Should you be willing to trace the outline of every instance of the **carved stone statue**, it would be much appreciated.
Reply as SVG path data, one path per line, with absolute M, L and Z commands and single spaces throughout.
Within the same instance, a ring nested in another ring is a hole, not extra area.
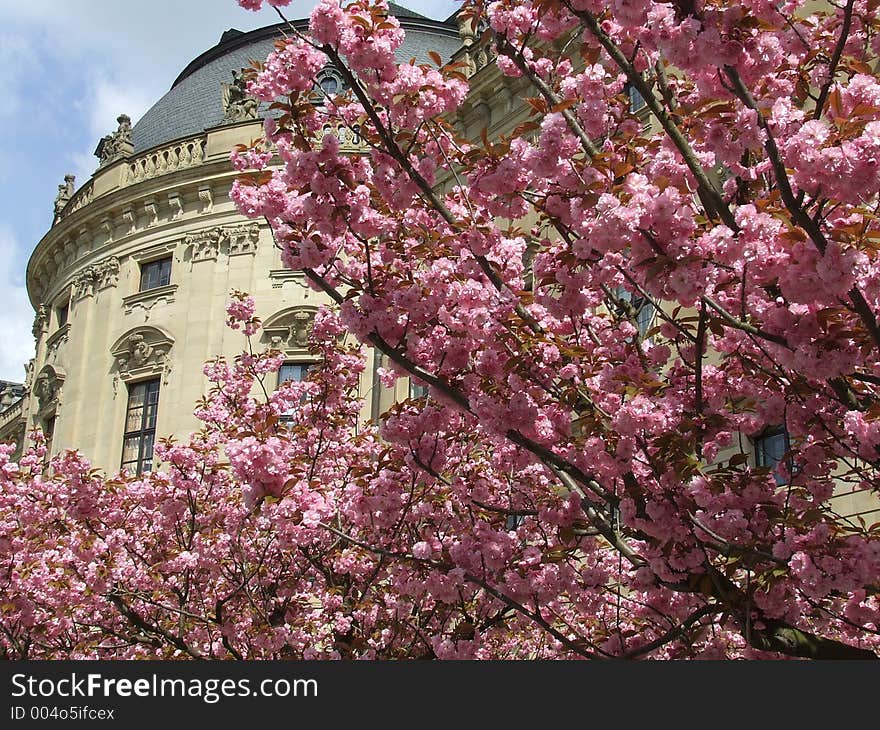
M 133 153 L 134 149 L 131 137 L 131 119 L 127 114 L 122 114 L 117 118 L 118 126 L 117 131 L 102 138 L 99 142 L 94 154 L 98 157 L 102 166 Z
M 223 83 L 221 86 L 224 114 L 221 124 L 227 124 L 258 118 L 257 110 L 258 106 L 257 100 L 247 95 L 245 81 L 240 72 L 232 71 L 233 80 L 231 84 Z
M 152 349 L 141 334 L 134 334 L 129 338 L 128 347 L 128 356 L 126 366 L 130 369 L 142 366 L 147 362 L 152 353 Z
M 40 304 L 37 309 L 32 330 L 34 337 L 38 339 L 47 330 L 49 321 L 49 311 L 48 306 L 44 304 Z
M 314 317 L 314 313 L 309 311 L 295 311 L 292 317 L 293 321 L 289 329 L 289 342 L 300 347 L 306 347 L 308 344 L 308 339 Z
M 60 220 L 61 213 L 67 203 L 73 195 L 75 188 L 75 176 L 72 174 L 66 174 L 64 178 L 64 183 L 58 185 L 58 192 L 54 202 L 54 221 Z
M 43 372 L 35 378 L 33 390 L 34 394 L 37 398 L 40 410 L 44 409 L 48 405 L 57 398 L 58 391 L 60 384 L 57 379 L 52 377 L 50 373 Z

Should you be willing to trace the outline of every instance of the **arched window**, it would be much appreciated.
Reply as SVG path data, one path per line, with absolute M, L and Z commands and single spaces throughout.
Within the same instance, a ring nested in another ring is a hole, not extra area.
M 131 329 L 117 340 L 111 349 L 115 368 L 114 393 L 119 379 L 126 385 L 127 395 L 120 467 L 139 475 L 152 470 L 161 384 L 167 381 L 171 366 L 169 354 L 175 339 L 167 332 L 157 327 L 141 326 Z
M 321 70 L 317 75 L 315 81 L 315 91 L 318 98 L 316 103 L 323 104 L 327 99 L 342 93 L 347 87 L 342 77 L 336 69 L 328 66 Z

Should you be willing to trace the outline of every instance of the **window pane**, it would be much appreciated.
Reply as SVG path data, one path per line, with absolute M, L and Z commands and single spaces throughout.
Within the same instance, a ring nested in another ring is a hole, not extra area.
M 278 387 L 289 381 L 301 382 L 306 379 L 307 374 L 310 367 L 310 363 L 286 363 L 281 366 L 278 375 Z M 289 421 L 294 411 L 291 409 L 281 414 L 281 421 Z M 302 396 L 301 402 L 305 400 L 305 396 Z
M 279 370 L 278 383 L 279 386 L 285 382 L 292 380 L 298 382 L 305 380 L 309 367 L 309 363 L 284 363 Z
M 642 297 L 638 297 L 633 300 L 633 306 L 637 308 L 638 312 L 636 318 L 636 322 L 638 330 L 641 336 L 644 337 L 650 327 L 654 317 L 654 304 Z
M 69 316 L 69 302 L 65 302 L 64 304 L 57 308 L 58 329 L 59 328 L 63 327 L 67 324 Z
M 121 463 L 121 468 L 126 468 L 138 474 L 152 469 L 153 447 L 155 436 L 156 419 L 158 407 L 159 379 L 130 385 Z
M 146 433 L 143 438 L 141 453 L 141 460 L 142 460 L 140 472 L 152 471 L 152 464 L 155 433 Z
M 770 468 L 774 473 L 774 478 L 778 486 L 785 483 L 787 479 L 775 470 L 783 460 L 790 447 L 787 431 L 783 428 L 770 431 L 756 439 L 755 445 L 756 449 L 756 466 Z
M 146 429 L 155 429 L 157 412 L 157 404 L 149 404 L 145 410 L 145 415 L 143 423 L 143 427 Z
M 143 291 L 162 286 L 167 286 L 170 282 L 170 277 L 172 260 L 169 256 L 168 258 L 163 259 L 146 263 L 142 265 L 141 270 L 140 290 Z
M 130 408 L 127 413 L 125 425 L 125 432 L 128 433 L 138 431 L 142 428 L 143 414 L 143 408 Z
M 158 286 L 166 286 L 170 283 L 171 263 L 171 259 L 169 258 L 159 262 L 159 277 Z
M 129 408 L 136 407 L 141 407 L 144 405 L 146 396 L 146 384 L 143 383 L 130 386 L 129 403 Z
M 627 88 L 627 92 L 629 100 L 629 107 L 631 112 L 635 112 L 647 105 L 644 98 L 638 90 L 634 86 L 628 85 Z
M 136 465 L 139 457 L 141 438 L 139 435 L 126 438 L 124 441 L 123 448 L 122 465 L 125 466 L 129 464 Z

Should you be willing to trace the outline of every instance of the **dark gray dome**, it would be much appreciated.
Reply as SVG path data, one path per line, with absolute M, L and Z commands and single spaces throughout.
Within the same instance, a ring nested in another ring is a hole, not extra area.
M 264 60 L 274 48 L 274 42 L 287 26 L 281 23 L 245 33 L 231 30 L 224 33 L 218 45 L 202 54 L 191 62 L 174 83 L 172 87 L 132 128 L 132 139 L 135 153 L 184 137 L 198 134 L 221 123 L 223 115 L 221 84 L 232 82 L 232 71 L 248 66 L 252 60 Z M 456 24 L 448 21 L 443 22 L 430 20 L 398 7 L 393 7 L 406 33 L 406 39 L 396 54 L 402 63 L 414 57 L 420 63 L 430 63 L 429 51 L 436 51 L 444 60 L 448 60 L 461 43 Z M 295 25 L 305 28 L 306 21 L 300 21 Z

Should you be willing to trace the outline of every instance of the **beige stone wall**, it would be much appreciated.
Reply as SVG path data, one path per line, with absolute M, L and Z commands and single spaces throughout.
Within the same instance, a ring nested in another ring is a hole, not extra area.
M 159 375 L 161 384 L 156 435 L 182 438 L 200 425 L 191 412 L 207 386 L 202 363 L 220 354 L 232 358 L 243 349 L 244 336 L 225 327 L 225 307 L 231 288 L 253 293 L 266 330 L 260 344 L 270 346 L 273 337 L 284 337 L 296 313 L 312 313 L 326 298 L 308 288 L 302 276 L 284 270 L 267 225 L 240 217 L 227 197 L 234 175 L 228 160 L 230 149 L 260 136 L 259 121 L 217 127 L 198 137 L 180 140 L 104 167 L 71 198 L 61 218 L 38 245 L 28 265 L 28 286 L 37 315 L 37 348 L 32 375 L 34 391 L 15 418 L 40 427 L 55 416 L 53 451 L 78 447 L 101 468 L 111 472 L 120 466 L 128 384 Z M 503 77 L 483 48 L 467 43 L 453 58 L 466 62 L 473 91 L 453 122 L 461 134 L 478 140 L 485 128 L 491 139 L 510 132 L 529 117 L 524 97 L 536 95 L 526 80 Z M 375 368 L 384 363 L 371 351 L 361 384 L 364 419 L 376 418 L 395 402 L 412 396 L 411 385 L 403 378 L 392 392 L 379 386 Z M 832 506 L 842 515 L 862 515 L 869 523 L 877 519 L 877 501 L 842 484 Z M 172 255 L 171 285 L 145 293 L 138 292 L 140 268 L 146 261 Z M 280 342 L 292 361 L 309 361 L 309 352 L 295 338 Z M 139 365 L 128 356 L 135 345 L 130 336 L 141 336 L 153 352 Z M 70 300 L 68 324 L 60 328 L 57 307 Z M 14 418 L 0 425 L 4 432 L 12 430 Z M 751 449 L 751 441 L 743 435 L 742 442 Z
M 233 288 L 254 294 L 260 318 L 280 327 L 277 344 L 287 351 L 291 361 L 307 361 L 310 353 L 301 343 L 286 337 L 285 326 L 294 312 L 312 313 L 324 299 L 307 287 L 301 277 L 284 270 L 267 225 L 240 216 L 227 196 L 234 177 L 228 158 L 231 148 L 259 136 L 259 122 L 219 128 L 196 139 L 170 145 L 102 169 L 73 197 L 63 216 L 36 247 L 28 268 L 28 285 L 35 308 L 47 314 L 35 325 L 38 336 L 34 372 L 38 382 L 27 405 L 29 425 L 44 425 L 54 416 L 53 454 L 65 448 L 78 448 L 103 470 L 112 471 L 120 466 L 128 384 L 161 377 L 156 435 L 184 437 L 200 425 L 191 412 L 208 385 L 201 366 L 217 354 L 232 358 L 244 349 L 244 335 L 225 327 L 225 306 Z M 171 255 L 171 284 L 139 292 L 141 268 L 145 263 Z M 69 302 L 68 322 L 61 327 L 58 308 Z M 190 155 L 181 157 L 181 147 L 189 149 Z

